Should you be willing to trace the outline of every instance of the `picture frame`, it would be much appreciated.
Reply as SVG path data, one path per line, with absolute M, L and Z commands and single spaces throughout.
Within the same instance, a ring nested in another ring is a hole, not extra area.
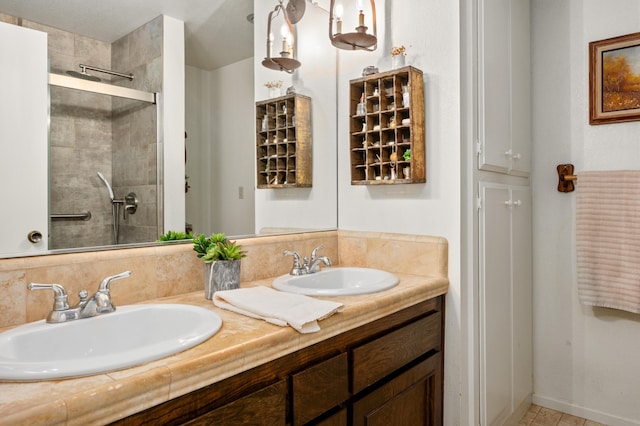
M 589 44 L 589 80 L 590 84 L 589 103 L 589 124 L 594 125 L 634 121 L 640 120 L 640 32 L 591 42 Z

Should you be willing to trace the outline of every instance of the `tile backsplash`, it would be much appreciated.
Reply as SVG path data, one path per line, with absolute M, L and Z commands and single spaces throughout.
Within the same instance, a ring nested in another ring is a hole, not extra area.
M 62 284 L 68 292 L 71 304 L 76 304 L 78 292 L 84 288 L 92 295 L 103 278 L 128 270 L 132 272 L 132 277 L 114 282 L 111 289 L 115 305 L 124 305 L 203 290 L 204 270 L 203 262 L 197 258 L 191 244 L 168 244 L 159 246 L 5 259 L 0 259 L 0 291 L 4 295 L 0 300 L 0 327 L 13 326 L 45 318 L 52 307 L 53 295 L 50 291 L 28 291 L 27 286 L 29 282 Z M 291 257 L 282 255 L 284 250 L 298 251 L 301 256 L 309 256 L 313 248 L 322 244 L 321 255 L 329 256 L 335 266 L 342 265 L 370 267 L 409 274 L 447 276 L 447 240 L 439 237 L 345 231 L 323 231 L 306 233 L 241 239 L 237 241 L 248 254 L 242 261 L 241 282 L 256 281 L 288 273 L 292 265 Z

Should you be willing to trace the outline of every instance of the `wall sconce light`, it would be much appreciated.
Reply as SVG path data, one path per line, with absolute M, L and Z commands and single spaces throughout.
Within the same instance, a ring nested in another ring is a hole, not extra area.
M 262 65 L 270 69 L 291 73 L 296 69 L 302 65 L 295 57 L 294 46 L 295 44 L 293 23 L 298 22 L 304 12 L 304 0 L 290 0 L 286 8 L 283 5 L 283 0 L 279 0 L 279 4 L 268 14 L 267 39 L 267 57 L 262 61 Z M 283 14 L 284 22 L 281 28 L 282 46 L 278 56 L 272 56 L 274 45 L 274 36 L 272 30 L 272 21 L 281 13 Z M 290 18 L 290 11 L 292 14 Z
M 342 5 L 339 0 L 336 6 L 336 0 L 331 0 L 330 6 L 329 27 L 329 36 L 332 43 L 335 47 L 346 50 L 361 50 L 374 51 L 377 47 L 377 30 L 375 4 L 374 0 L 370 0 L 370 6 L 372 17 L 373 34 L 367 33 L 368 28 L 365 24 L 364 4 L 365 0 L 356 0 L 356 6 L 358 13 L 358 25 L 355 29 L 355 32 L 351 32 L 343 33 L 342 22 L 344 10 Z M 336 27 L 334 32 L 334 20 Z

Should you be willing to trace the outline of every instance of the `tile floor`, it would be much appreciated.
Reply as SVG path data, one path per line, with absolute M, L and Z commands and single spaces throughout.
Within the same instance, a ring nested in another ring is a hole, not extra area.
M 542 407 L 535 405 L 531 405 L 529 409 L 522 418 L 518 424 L 518 426 L 572 426 L 576 425 L 583 426 L 607 426 L 600 423 L 588 420 L 558 411 Z

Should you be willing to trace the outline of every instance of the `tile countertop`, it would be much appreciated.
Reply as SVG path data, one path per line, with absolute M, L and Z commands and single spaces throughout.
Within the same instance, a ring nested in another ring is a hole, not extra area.
M 181 303 L 199 306 L 213 310 L 221 316 L 223 324 L 219 332 L 210 339 L 195 347 L 174 355 L 136 367 L 97 375 L 72 379 L 22 383 L 0 382 L 0 425 L 24 424 L 37 425 L 66 424 L 70 425 L 105 424 L 167 401 L 352 329 L 426 300 L 447 293 L 448 281 L 446 277 L 396 274 L 400 281 L 398 285 L 386 291 L 371 294 L 324 298 L 341 302 L 345 305 L 345 310 L 319 322 L 322 331 L 303 335 L 288 327 L 281 327 L 215 307 L 200 291 L 166 298 L 151 300 L 147 303 Z M 241 283 L 242 287 L 263 285 L 269 287 L 272 279 Z

